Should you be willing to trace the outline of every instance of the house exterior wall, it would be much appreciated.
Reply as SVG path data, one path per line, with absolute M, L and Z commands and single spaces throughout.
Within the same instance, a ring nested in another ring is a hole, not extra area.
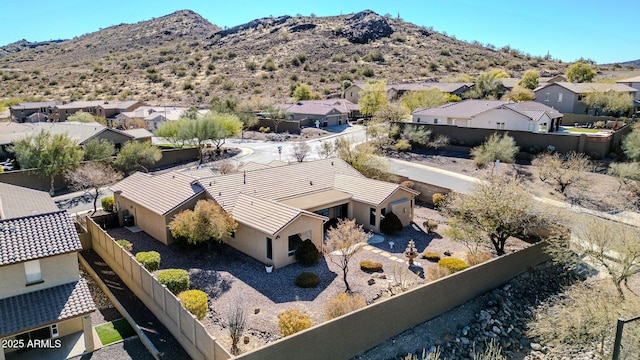
M 626 85 L 638 90 L 638 91 L 633 94 L 635 102 L 636 101 L 640 101 L 640 82 L 617 82 Z
M 109 141 L 115 145 L 117 147 L 118 147 L 122 146 L 125 142 L 133 140 L 132 138 L 126 135 L 107 129 L 96 136 L 88 140 L 89 141 L 94 138 L 99 139 L 104 139 Z
M 334 126 L 346 123 L 348 120 L 348 114 L 343 114 L 333 111 L 326 115 L 314 114 L 291 113 L 292 119 L 297 121 L 304 120 L 308 120 L 302 125 L 311 126 L 315 126 L 314 124 L 315 120 L 320 120 L 320 127 L 324 126 L 323 122 L 327 121 L 327 126 Z
M 229 245 L 263 263 L 272 263 L 276 269 L 295 262 L 295 256 L 288 256 L 288 236 L 311 231 L 311 239 L 318 249 L 322 250 L 323 232 L 323 221 L 319 219 L 313 218 L 306 216 L 300 216 L 276 235 L 270 235 L 243 224 L 239 224 L 234 237 L 228 241 Z M 267 238 L 272 238 L 272 259 L 267 259 L 266 248 Z
M 399 189 L 388 198 L 381 204 L 377 206 L 356 201 L 352 201 L 352 205 L 350 211 L 350 215 L 355 219 L 358 224 L 362 225 L 365 230 L 376 232 L 380 232 L 381 209 L 386 209 L 387 214 L 392 211 L 390 203 L 406 198 L 412 201 L 414 198 L 413 194 L 401 189 Z M 410 210 L 408 208 L 409 216 L 403 215 L 407 225 L 413 220 L 413 206 Z M 370 209 L 375 208 L 375 223 L 373 226 L 370 222 Z M 409 203 L 413 205 L 415 202 Z M 400 217 L 400 213 L 396 215 Z M 405 225 L 404 220 L 402 225 Z
M 586 106 L 582 101 L 578 101 L 578 95 L 566 89 L 559 85 L 552 84 L 535 92 L 535 101 L 553 108 L 562 113 L 571 113 L 584 114 L 586 111 Z M 561 102 L 560 99 L 560 94 L 562 94 Z
M 356 85 L 352 85 L 346 89 L 344 93 L 344 98 L 349 101 L 355 104 L 357 104 L 359 100 L 359 94 L 363 89 Z
M 41 274 L 43 282 L 26 286 L 25 270 L 24 263 L 13 264 L 0 267 L 0 299 L 14 296 L 72 282 L 79 279 L 77 253 L 73 252 L 66 254 L 58 255 L 39 259 Z
M 385 208 L 387 213 L 391 212 L 393 211 L 403 223 L 403 227 L 409 225 L 413 220 L 413 216 L 414 212 L 413 207 L 415 203 L 413 194 L 406 191 L 407 190 L 399 189 L 395 192 L 387 199 L 381 204 L 380 208 Z M 408 200 L 407 204 L 400 206 L 399 205 L 393 206 L 392 204 L 404 199 Z M 393 210 L 398 210 L 402 209 L 401 214 Z M 406 213 L 404 210 L 406 207 Z
M 491 129 L 498 129 L 498 123 L 504 124 L 503 130 L 530 131 L 535 132 L 548 132 L 551 124 L 551 119 L 545 115 L 538 121 L 532 121 L 527 117 L 514 111 L 506 109 L 495 109 L 477 115 L 471 122 L 472 127 Z M 537 126 L 543 124 L 545 123 L 548 125 L 539 131 L 538 131 L 539 127 Z
M 101 106 L 96 107 L 96 112 L 94 115 L 106 118 L 112 117 L 120 113 L 125 112 L 131 112 L 144 105 L 142 102 L 137 102 L 131 106 L 126 108 L 121 109 L 109 108 L 106 109 Z
M 78 332 L 83 331 L 83 326 L 82 319 L 84 315 L 77 317 L 66 320 L 56 323 L 58 326 L 58 331 L 59 335 L 58 338 Z M 11 336 L 0 339 L 2 340 L 11 340 L 16 339 L 16 336 L 21 334 L 16 334 L 15 336 Z M 6 354 L 13 352 L 18 349 L 9 348 L 5 348 L 4 350 Z M 41 326 L 28 330 L 31 331 L 36 330 L 45 327 L 45 326 Z

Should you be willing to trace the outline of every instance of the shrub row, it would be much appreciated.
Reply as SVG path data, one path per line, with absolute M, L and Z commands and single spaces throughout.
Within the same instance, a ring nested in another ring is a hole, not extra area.
M 206 316 L 208 309 L 208 299 L 207 294 L 200 290 L 189 290 L 187 291 L 180 292 L 177 296 L 181 301 L 182 304 L 186 309 L 200 320 Z
M 139 252 L 135 255 L 137 261 L 141 263 L 148 271 L 154 271 L 160 269 L 160 262 L 161 258 L 159 253 L 154 251 L 147 252 Z
M 178 294 L 189 289 L 190 285 L 190 281 L 188 271 L 181 269 L 171 269 L 160 272 L 157 276 L 157 278 L 160 283 L 164 285 L 174 294 Z
M 126 251 L 131 252 L 133 248 L 133 245 L 127 240 L 121 239 L 116 241 L 117 244 L 126 250 Z

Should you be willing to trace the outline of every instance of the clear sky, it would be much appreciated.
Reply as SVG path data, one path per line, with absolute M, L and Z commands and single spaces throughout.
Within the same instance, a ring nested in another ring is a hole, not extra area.
M 71 38 L 121 23 L 132 23 L 166 15 L 181 9 L 193 10 L 211 22 L 221 27 L 238 25 L 260 17 L 301 14 L 324 16 L 345 14 L 370 9 L 381 15 L 391 14 L 418 25 L 428 26 L 461 40 L 489 43 L 499 48 L 507 45 L 533 55 L 549 55 L 566 62 L 572 62 L 582 57 L 591 59 L 600 64 L 640 59 L 640 31 L 638 25 L 640 10 L 640 0 L 539 0 L 533 1 L 511 0 L 367 0 L 299 0 L 295 1 L 261 0 L 75 0 L 2 0 L 0 15 L 0 46 L 23 39 L 34 41 Z

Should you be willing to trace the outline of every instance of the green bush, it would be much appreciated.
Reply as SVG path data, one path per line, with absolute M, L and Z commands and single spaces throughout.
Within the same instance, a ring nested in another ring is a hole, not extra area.
M 101 199 L 101 203 L 103 211 L 112 212 L 114 211 L 114 198 L 113 196 L 109 196 Z
M 406 151 L 411 150 L 412 147 L 410 143 L 407 139 L 399 139 L 394 146 L 395 149 L 399 151 Z
M 318 277 L 315 273 L 309 272 L 301 272 L 296 278 L 295 282 L 297 286 L 304 288 L 308 288 L 317 286 L 319 282 L 319 278 Z
M 309 239 L 302 242 L 298 247 L 296 251 L 295 256 L 296 260 L 305 265 L 310 265 L 318 261 L 321 256 L 319 251 L 313 242 Z
M 164 285 L 174 294 L 178 294 L 189 289 L 190 285 L 190 281 L 188 271 L 181 269 L 171 269 L 160 272 L 157 276 L 157 278 L 160 283 Z
M 445 258 L 438 261 L 438 265 L 446 268 L 452 272 L 453 273 L 463 270 L 467 268 L 468 268 L 468 264 L 463 260 L 456 258 Z
M 431 251 L 427 251 L 425 250 L 422 257 L 430 261 L 438 261 L 441 259 L 441 255 L 439 253 Z
M 260 132 L 265 133 L 269 133 L 271 131 L 270 127 L 260 127 L 259 130 Z
M 435 208 L 439 208 L 443 206 L 447 198 L 447 195 L 440 193 L 434 193 L 432 196 L 432 201 Z
M 188 290 L 180 293 L 176 296 L 180 299 L 183 306 L 186 309 L 195 316 L 199 320 L 203 319 L 206 315 L 208 311 L 208 298 L 206 293 L 200 290 Z
M 311 318 L 307 315 L 303 314 L 300 310 L 290 309 L 279 314 L 278 319 L 278 323 L 280 330 L 281 334 L 285 337 L 306 329 L 312 326 Z
M 384 216 L 380 223 L 380 230 L 385 234 L 389 235 L 402 230 L 403 228 L 402 222 L 400 220 L 392 211 Z
M 363 296 L 353 293 L 349 294 L 341 292 L 330 298 L 326 303 L 324 307 L 326 320 L 329 320 L 335 318 L 366 306 L 366 302 Z
M 121 239 L 116 241 L 118 245 L 125 249 L 126 251 L 131 252 L 133 248 L 133 245 L 127 240 Z
M 150 251 L 148 252 L 138 252 L 136 255 L 136 260 L 142 264 L 148 271 L 153 271 L 158 270 L 160 266 L 160 262 L 161 258 L 159 253 L 154 251 Z
M 436 221 L 429 219 L 428 220 L 423 222 L 423 226 L 427 231 L 427 233 L 431 233 L 432 232 L 438 228 L 438 224 Z
M 381 263 L 375 262 L 368 260 L 364 260 L 360 262 L 360 269 L 366 272 L 381 272 L 383 269 L 383 264 Z

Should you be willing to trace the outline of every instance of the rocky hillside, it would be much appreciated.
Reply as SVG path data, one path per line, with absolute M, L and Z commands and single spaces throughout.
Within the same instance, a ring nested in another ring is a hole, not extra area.
M 566 64 L 528 55 L 507 47 L 498 50 L 492 46 L 460 41 L 429 29 L 367 11 L 342 16 L 318 17 L 288 16 L 258 19 L 223 31 L 194 12 L 184 10 L 160 18 L 133 24 L 118 25 L 69 40 L 36 45 L 26 42 L 16 43 L 0 48 L 0 97 L 39 97 L 65 100 L 80 99 L 136 99 L 148 102 L 206 106 L 212 99 L 230 97 L 259 100 L 263 102 L 287 100 L 295 83 L 305 83 L 322 95 L 339 94 L 345 82 L 363 82 L 370 78 L 385 79 L 389 82 L 451 79 L 463 73 L 474 75 L 489 68 L 501 68 L 518 77 L 527 68 L 535 68 L 542 76 L 564 72 Z

